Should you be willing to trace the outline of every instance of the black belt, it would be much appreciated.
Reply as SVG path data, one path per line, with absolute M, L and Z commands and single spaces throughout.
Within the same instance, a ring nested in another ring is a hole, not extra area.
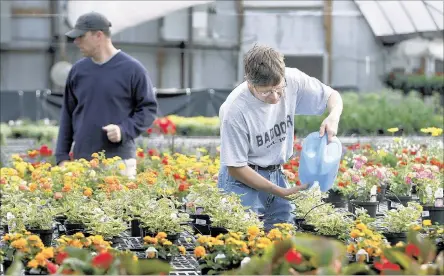
M 279 170 L 281 167 L 281 165 L 272 165 L 265 167 L 257 166 L 259 165 L 248 164 L 248 166 L 255 170 L 259 170 L 274 171 Z

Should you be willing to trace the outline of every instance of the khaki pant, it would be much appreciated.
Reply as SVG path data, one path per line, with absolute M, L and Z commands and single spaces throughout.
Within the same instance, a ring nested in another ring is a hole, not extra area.
M 134 179 L 136 178 L 137 170 L 137 163 L 136 159 L 132 159 L 125 159 L 121 161 L 125 164 L 125 169 L 123 170 L 121 170 L 121 174 L 130 178 L 130 179 Z

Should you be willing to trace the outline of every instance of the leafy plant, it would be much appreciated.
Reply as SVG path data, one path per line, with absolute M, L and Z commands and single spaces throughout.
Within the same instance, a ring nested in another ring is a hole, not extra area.
M 379 225 L 384 229 L 383 233 L 405 233 L 409 231 L 409 229 L 416 225 L 418 225 L 417 221 L 421 218 L 422 207 L 419 203 L 415 202 L 408 202 L 408 207 L 401 206 L 397 209 L 393 209 L 385 212 L 385 215 L 382 217 Z

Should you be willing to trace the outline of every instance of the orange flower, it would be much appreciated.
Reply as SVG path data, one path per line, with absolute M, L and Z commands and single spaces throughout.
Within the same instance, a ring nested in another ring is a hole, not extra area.
M 206 255 L 206 251 L 204 247 L 202 246 L 197 246 L 194 251 L 194 255 L 198 258 L 204 257 Z
M 65 184 L 63 188 L 62 187 L 62 192 L 68 192 L 72 190 L 72 188 L 71 184 L 67 184 L 69 183 Z
M 87 187 L 87 189 L 86 187 L 83 193 L 84 196 L 89 197 L 91 196 L 93 192 L 91 188 Z
M 156 236 L 157 239 L 163 239 L 167 238 L 167 234 L 164 232 L 158 232 L 158 234 Z
M 54 256 L 54 248 L 52 247 L 46 247 L 48 248 L 44 248 L 41 253 L 42 253 L 45 258 L 48 259 L 53 258 Z
M 28 262 L 27 267 L 33 268 L 37 268 L 39 264 L 38 261 L 34 260 L 32 260 Z
M 96 158 L 92 159 L 90 162 L 90 166 L 93 168 L 97 168 L 99 165 L 99 160 Z
M 36 183 L 31 183 L 29 186 L 29 190 L 32 192 L 36 190 L 38 187 Z

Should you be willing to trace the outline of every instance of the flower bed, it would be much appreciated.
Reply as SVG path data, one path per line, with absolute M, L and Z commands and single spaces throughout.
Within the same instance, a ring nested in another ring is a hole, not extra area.
M 138 173 L 136 179 L 129 179 L 119 174 L 125 165 L 117 158 L 106 158 L 103 153 L 93 154 L 91 161 L 74 160 L 63 167 L 53 166 L 51 149 L 44 147 L 13 157 L 11 167 L 1 167 L 0 188 L 2 193 L 1 224 L 10 234 L 2 234 L 2 263 L 7 264 L 14 260 L 18 266 L 11 266 L 11 270 L 24 268 L 30 273 L 40 270 L 46 273 L 75 272 L 83 274 L 102 274 L 106 273 L 139 274 L 170 273 L 179 266 L 174 264 L 176 260 L 189 259 L 188 266 L 209 274 L 230 270 L 232 274 L 309 274 L 386 273 L 397 269 L 407 274 L 442 274 L 443 260 L 442 244 L 443 236 L 443 222 L 439 220 L 439 190 L 444 170 L 441 145 L 428 144 L 426 148 L 407 143 L 396 137 L 392 143 L 380 148 L 364 145 L 350 145 L 346 151 L 334 189 L 338 200 L 346 203 L 340 208 L 332 203 L 332 197 L 315 189 L 299 193 L 290 199 L 296 206 L 294 224 L 279 224 L 267 234 L 263 230 L 263 224 L 259 217 L 242 206 L 238 196 L 224 194 L 215 186 L 219 167 L 219 156 L 209 156 L 203 148 L 195 155 L 161 153 L 151 149 L 138 149 Z M 375 202 L 375 206 L 383 206 L 390 196 L 412 196 L 407 202 L 395 201 L 395 208 L 374 215 L 362 208 L 359 202 Z M 284 165 L 290 184 L 298 186 L 298 157 Z M 385 186 L 386 198 L 378 196 Z M 295 144 L 296 152 L 301 150 L 301 144 Z M 353 207 L 350 213 L 346 205 Z

